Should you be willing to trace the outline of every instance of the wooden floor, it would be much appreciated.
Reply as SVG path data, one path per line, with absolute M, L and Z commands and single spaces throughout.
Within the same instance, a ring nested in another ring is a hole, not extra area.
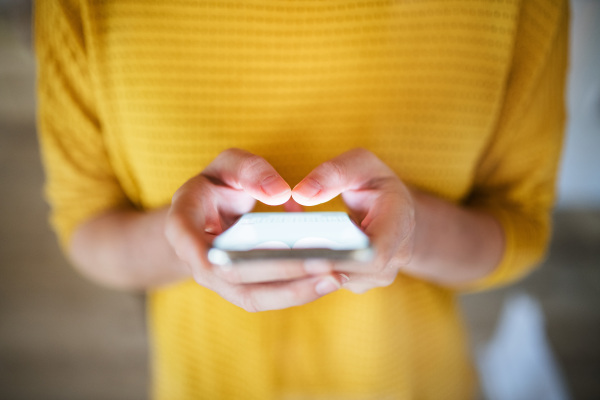
M 148 372 L 143 296 L 113 292 L 95 286 L 77 275 L 65 261 L 47 224 L 47 208 L 43 201 L 43 176 L 39 160 L 34 122 L 34 65 L 31 53 L 0 20 L 0 354 L 0 399 L 141 399 L 147 397 Z M 497 291 L 465 296 L 461 299 L 474 348 L 490 339 L 504 298 L 521 290 L 541 301 L 547 322 L 547 333 L 573 397 L 579 399 L 600 399 L 600 211 L 570 211 L 557 213 L 555 235 L 548 260 L 542 268 L 515 286 Z

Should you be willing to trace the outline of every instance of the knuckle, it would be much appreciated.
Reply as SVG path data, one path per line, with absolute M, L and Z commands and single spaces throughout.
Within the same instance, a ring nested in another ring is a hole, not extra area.
M 246 153 L 246 152 L 238 148 L 233 147 L 225 150 L 220 153 L 217 157 L 218 158 L 227 158 L 236 157 Z
M 333 178 L 334 181 L 339 182 L 344 182 L 346 174 L 344 169 L 342 165 L 338 161 L 334 160 L 330 160 L 322 163 L 322 173 L 326 176 Z
M 408 214 L 403 220 L 403 225 L 402 229 L 405 236 L 405 239 L 403 242 L 407 242 L 406 238 L 407 239 L 412 238 L 413 238 L 416 227 L 416 219 L 415 215 L 414 210 L 411 210 Z
M 175 191 L 171 199 L 171 203 L 172 205 L 177 203 L 180 198 L 181 198 L 183 194 L 186 189 L 187 182 L 186 182 Z
M 288 281 L 295 278 L 296 275 L 292 272 L 294 271 L 284 267 L 279 270 L 273 270 L 273 273 L 269 272 L 269 276 L 271 280 L 278 281 Z
M 399 270 L 404 263 L 403 260 L 405 259 L 402 254 L 396 254 L 395 256 L 391 258 L 387 265 L 389 270 L 395 271 Z
M 352 150 L 351 151 L 353 156 L 359 157 L 370 161 L 375 160 L 379 160 L 376 155 L 372 152 L 362 147 L 359 147 Z
M 304 291 L 302 289 L 299 285 L 290 285 L 286 291 L 286 296 L 284 297 L 288 298 L 291 303 L 298 304 L 302 298 L 303 296 Z
M 387 269 L 387 263 L 381 262 L 377 262 L 372 265 L 372 269 L 373 273 L 377 275 L 381 275 L 385 273 Z
M 368 165 L 376 171 L 378 175 L 382 177 L 393 178 L 388 181 L 396 183 L 397 177 L 395 173 L 374 153 L 364 148 L 358 148 L 351 150 L 352 157 L 360 160 L 366 165 Z M 382 180 L 382 184 L 386 181 Z
M 239 169 L 240 175 L 247 171 L 255 170 L 263 167 L 267 164 L 266 160 L 259 156 L 253 154 L 249 154 L 240 162 Z
M 238 292 L 239 302 L 239 306 L 243 309 L 248 312 L 255 313 L 260 311 L 255 298 L 251 292 L 247 290 L 242 290 Z
M 177 238 L 184 233 L 187 229 L 185 220 L 179 215 L 175 213 L 170 213 L 167 218 L 165 224 L 164 233 L 167 239 L 171 244 L 171 245 L 176 246 L 177 242 Z
M 392 285 L 395 280 L 396 274 L 391 275 L 389 274 L 387 275 L 382 277 L 378 283 L 379 283 L 379 286 L 383 287 L 387 287 L 391 285 Z
M 411 262 L 412 256 L 412 246 L 401 245 L 396 251 L 394 256 L 390 262 L 390 265 L 398 269 L 407 264 Z
M 347 289 L 356 294 L 362 294 L 366 293 L 369 289 L 363 284 L 355 284 L 348 286 L 348 288 Z
M 209 280 L 206 275 L 204 271 L 200 268 L 197 268 L 191 267 L 191 270 L 194 281 L 200 285 L 204 287 L 208 287 Z
M 357 147 L 353 149 L 352 148 L 351 152 L 353 155 L 364 156 L 368 156 L 373 154 L 373 153 L 363 147 Z
M 193 229 L 188 221 L 181 217 L 175 217 L 171 220 L 169 220 L 165 223 L 164 234 L 166 239 L 178 258 L 189 266 L 193 266 L 199 268 L 205 268 L 205 258 L 206 246 L 202 239 L 193 233 Z
M 263 158 L 259 156 L 253 154 L 249 154 L 241 160 L 238 167 L 237 174 L 239 178 L 240 182 L 246 182 L 247 185 L 251 181 L 264 179 L 266 177 L 261 174 L 271 172 L 270 164 Z M 271 174 L 276 174 L 273 170 Z
M 214 267 L 215 273 L 217 275 L 227 282 L 235 284 L 238 284 L 242 282 L 242 277 L 240 273 L 237 268 L 228 268 L 224 269 L 220 267 Z
M 306 271 L 303 265 L 290 265 L 289 267 L 279 268 L 279 274 L 281 274 L 277 277 L 281 280 L 286 280 L 286 281 L 309 275 Z

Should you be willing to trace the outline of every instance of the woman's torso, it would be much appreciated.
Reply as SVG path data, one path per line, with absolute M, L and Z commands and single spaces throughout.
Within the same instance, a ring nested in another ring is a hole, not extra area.
M 129 198 L 141 208 L 150 209 L 168 204 L 174 191 L 190 177 L 201 171 L 219 152 L 230 147 L 242 148 L 267 158 L 292 187 L 316 165 L 358 145 L 374 152 L 407 182 L 457 203 L 470 194 L 474 170 L 494 131 L 509 70 L 518 10 L 518 2 L 288 1 L 253 1 L 91 2 L 83 9 L 95 90 L 109 154 L 118 177 Z M 149 296 L 156 398 L 465 398 L 471 394 L 473 380 L 453 292 L 400 275 L 393 285 L 358 295 L 342 291 L 303 307 L 250 315 L 191 281 L 156 291 Z M 335 200 L 329 208 L 342 207 Z

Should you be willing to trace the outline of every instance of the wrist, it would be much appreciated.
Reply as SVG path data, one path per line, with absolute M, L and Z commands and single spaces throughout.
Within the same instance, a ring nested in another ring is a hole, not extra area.
M 503 253 L 504 241 L 502 232 L 498 222 L 491 215 L 455 204 L 411 187 L 414 202 L 415 216 L 414 245 L 411 260 L 399 270 L 405 273 L 435 283 L 453 286 L 460 285 L 483 277 L 492 272 L 499 262 Z
M 156 238 L 154 242 L 160 254 L 156 254 L 158 260 L 162 260 L 162 263 L 169 272 L 165 271 L 165 275 L 169 277 L 165 283 L 167 284 L 190 278 L 192 277 L 191 269 L 184 261 L 180 259 L 166 237 L 165 232 L 167 218 L 170 207 L 165 207 L 149 212 L 154 215 L 148 215 L 148 228 L 154 230 L 152 237 Z

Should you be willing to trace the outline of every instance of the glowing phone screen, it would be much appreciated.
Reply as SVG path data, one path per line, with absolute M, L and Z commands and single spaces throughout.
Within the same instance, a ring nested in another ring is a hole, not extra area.
M 369 239 L 350 219 L 346 212 L 300 212 L 294 213 L 276 212 L 274 213 L 249 213 L 244 215 L 229 229 L 215 239 L 213 247 L 224 250 L 233 251 L 244 251 L 256 249 L 291 249 L 324 248 L 336 250 L 351 250 L 369 248 Z

